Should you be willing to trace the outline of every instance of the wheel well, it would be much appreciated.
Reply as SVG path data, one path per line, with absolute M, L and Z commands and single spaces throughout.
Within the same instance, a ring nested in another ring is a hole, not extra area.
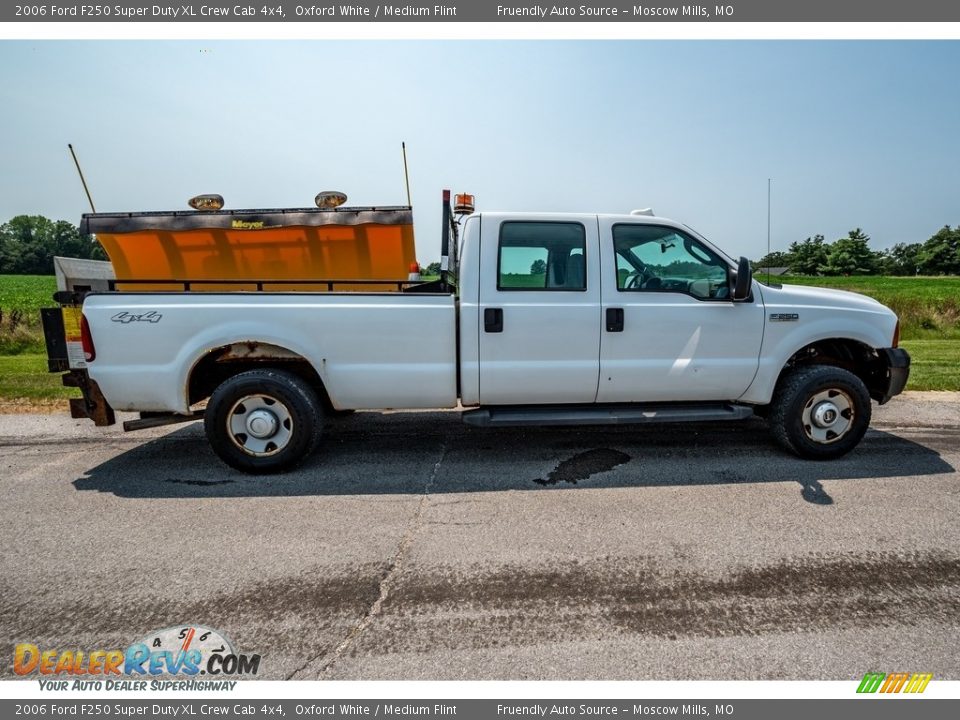
M 846 338 L 835 338 L 815 342 L 803 347 L 791 356 L 781 371 L 780 378 L 795 367 L 810 365 L 828 365 L 843 368 L 858 376 L 864 383 L 873 398 L 878 400 L 882 397 L 886 384 L 887 369 L 876 351 L 871 347 L 858 341 Z
M 254 341 L 247 341 L 211 349 L 193 366 L 187 381 L 188 402 L 191 406 L 207 399 L 219 385 L 229 378 L 247 370 L 273 368 L 293 373 L 308 383 L 315 391 L 326 409 L 332 409 L 332 405 L 321 378 L 310 361 L 296 353 L 276 345 Z

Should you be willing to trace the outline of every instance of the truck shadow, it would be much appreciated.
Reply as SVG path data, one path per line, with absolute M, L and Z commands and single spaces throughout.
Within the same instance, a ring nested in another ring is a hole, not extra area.
M 147 441 L 90 469 L 73 483 L 77 490 L 102 492 L 130 498 L 209 498 L 411 494 L 463 493 L 515 490 L 691 486 L 784 482 L 798 482 L 803 500 L 824 506 L 833 503 L 821 484 L 825 480 L 858 480 L 940 474 L 956 472 L 933 447 L 953 447 L 960 436 L 956 429 L 911 430 L 911 440 L 885 431 L 871 430 L 854 453 L 832 462 L 806 462 L 783 452 L 772 440 L 760 420 L 720 425 L 700 424 L 626 427 L 477 429 L 461 424 L 457 415 L 449 412 L 397 413 L 362 412 L 328 426 L 318 452 L 302 465 L 286 474 L 256 477 L 234 471 L 219 461 L 207 444 L 199 422 Z

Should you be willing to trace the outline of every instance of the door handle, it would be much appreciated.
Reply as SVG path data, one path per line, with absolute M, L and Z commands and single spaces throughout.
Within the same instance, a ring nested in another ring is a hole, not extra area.
M 606 330 L 609 332 L 623 332 L 624 328 L 624 308 L 607 308 L 606 313 Z
M 485 332 L 492 333 L 503 333 L 503 310 L 500 308 L 486 308 L 484 311 L 484 326 Z

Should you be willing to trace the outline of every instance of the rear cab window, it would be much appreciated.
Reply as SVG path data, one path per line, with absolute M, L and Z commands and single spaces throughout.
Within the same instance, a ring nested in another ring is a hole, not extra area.
M 544 222 L 508 221 L 501 224 L 498 253 L 497 289 L 503 291 L 586 291 L 586 233 L 583 225 L 575 222 Z

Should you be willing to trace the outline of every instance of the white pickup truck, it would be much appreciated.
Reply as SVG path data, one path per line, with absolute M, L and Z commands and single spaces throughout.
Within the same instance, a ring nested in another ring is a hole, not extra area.
M 477 426 L 610 424 L 737 420 L 762 415 L 783 447 L 806 459 L 837 458 L 857 446 L 871 419 L 871 398 L 882 404 L 904 389 L 911 359 L 898 345 L 899 322 L 892 310 L 856 293 L 756 282 L 745 258 L 735 261 L 687 226 L 640 210 L 628 215 L 478 212 L 455 221 L 445 192 L 442 279 L 431 283 L 394 282 L 391 291 L 338 291 L 334 282 L 310 291 L 258 290 L 176 291 L 57 293 L 61 304 L 82 303 L 82 356 L 71 361 L 48 327 L 50 370 L 69 370 L 63 383 L 82 388 L 85 399 L 72 402 L 73 413 L 108 425 L 115 410 L 141 412 L 141 418 L 124 424 L 129 429 L 202 417 L 212 449 L 230 466 L 252 473 L 278 472 L 302 461 L 317 445 L 325 417 L 359 409 L 464 407 L 463 420 Z M 219 211 L 237 217 L 249 211 Z

